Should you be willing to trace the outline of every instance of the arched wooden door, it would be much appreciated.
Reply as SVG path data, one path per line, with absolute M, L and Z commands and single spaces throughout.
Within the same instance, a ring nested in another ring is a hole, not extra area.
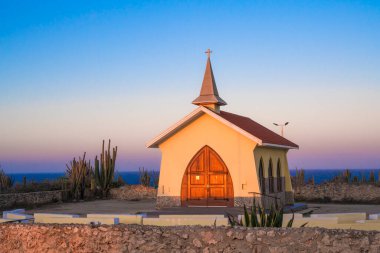
M 205 146 L 194 156 L 187 167 L 182 180 L 181 195 L 181 202 L 182 206 L 234 206 L 233 193 L 233 183 L 227 167 L 221 158 L 214 150 L 207 146 Z

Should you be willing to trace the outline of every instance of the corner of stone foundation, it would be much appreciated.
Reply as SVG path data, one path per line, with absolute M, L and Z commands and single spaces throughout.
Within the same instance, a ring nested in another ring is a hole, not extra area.
M 158 209 L 170 207 L 177 207 L 181 206 L 181 201 L 180 196 L 157 196 L 156 205 L 156 209 Z

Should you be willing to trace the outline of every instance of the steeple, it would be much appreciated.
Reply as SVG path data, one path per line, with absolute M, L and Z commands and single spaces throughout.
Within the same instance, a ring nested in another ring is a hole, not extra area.
M 208 57 L 207 59 L 206 68 L 203 80 L 201 89 L 200 94 L 192 103 L 196 105 L 202 105 L 210 108 L 216 111 L 217 112 L 219 112 L 219 107 L 227 104 L 221 97 L 220 99 L 218 92 L 213 73 L 210 58 L 210 53 L 212 52 L 209 48 L 206 52 L 206 53 Z

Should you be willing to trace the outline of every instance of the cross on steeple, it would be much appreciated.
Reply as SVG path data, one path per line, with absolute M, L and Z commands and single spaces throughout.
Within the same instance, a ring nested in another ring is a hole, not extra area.
M 206 50 L 208 51 L 204 52 L 207 54 L 208 58 L 210 58 L 210 54 L 213 52 L 209 49 Z

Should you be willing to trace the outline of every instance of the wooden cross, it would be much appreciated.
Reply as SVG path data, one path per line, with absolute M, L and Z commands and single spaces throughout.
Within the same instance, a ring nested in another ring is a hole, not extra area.
M 207 54 L 208 58 L 210 58 L 210 54 L 213 52 L 209 49 L 206 50 L 208 51 L 204 52 Z

